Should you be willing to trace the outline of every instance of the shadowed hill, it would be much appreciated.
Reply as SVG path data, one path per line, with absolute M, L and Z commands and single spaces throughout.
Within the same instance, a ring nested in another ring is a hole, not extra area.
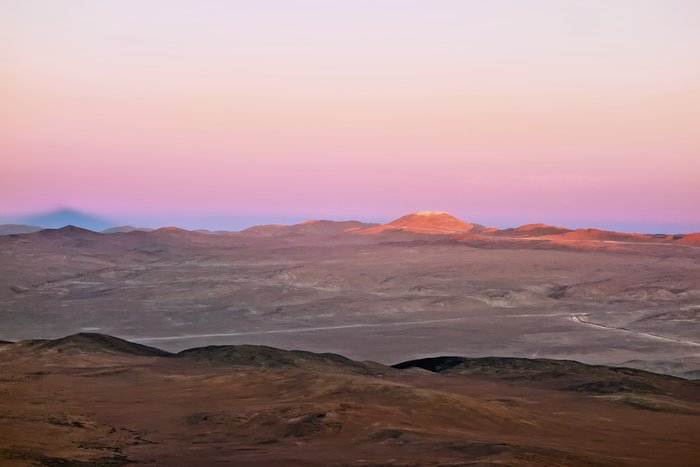
M 569 360 L 535 359 L 499 357 L 469 358 L 453 356 L 443 356 L 403 362 L 392 366 L 399 369 L 419 368 L 440 374 L 474 376 L 516 382 L 530 383 L 552 389 L 598 394 L 613 394 L 624 393 L 666 395 L 684 399 L 690 394 L 696 394 L 700 387 L 700 383 L 671 376 L 658 374 L 636 369 L 598 365 L 589 365 Z
M 67 225 L 60 228 L 51 228 L 40 230 L 37 235 L 45 237 L 50 237 L 54 236 L 59 237 L 66 237 L 89 236 L 95 237 L 100 235 L 99 233 L 94 231 L 72 225 Z
M 0 372 L 2 376 L 0 462 L 4 465 L 158 465 L 179 466 L 224 464 L 249 465 L 461 465 L 568 466 L 609 465 L 691 465 L 698 455 L 696 435 L 700 420 L 699 388 L 688 381 L 672 391 L 673 377 L 657 384 L 653 374 L 619 368 L 596 367 L 567 361 L 496 358 L 472 359 L 444 357 L 406 362 L 396 367 L 422 367 L 437 372 L 401 371 L 369 362 L 357 362 L 335 354 L 284 350 L 254 345 L 200 347 L 172 354 L 102 334 L 77 334 L 60 339 L 27 341 L 0 346 Z M 587 386 L 584 375 L 611 372 L 637 378 L 621 387 L 615 380 L 590 379 Z M 539 381 L 553 386 L 534 385 Z
M 165 357 L 177 358 L 194 362 L 231 366 L 245 366 L 274 369 L 289 368 L 316 369 L 332 369 L 370 374 L 392 372 L 392 368 L 373 362 L 358 362 L 336 354 L 328 353 L 318 353 L 296 350 L 285 350 L 271 347 L 254 345 L 232 345 L 197 347 L 185 350 L 175 354 L 108 335 L 97 333 L 80 333 L 53 340 L 46 339 L 26 340 L 15 343 L 2 341 L 0 345 L 14 346 L 24 354 L 28 351 L 37 356 L 49 352 L 72 356 L 78 354 L 110 354 L 132 356 Z
M 69 355 L 83 353 L 98 353 L 119 354 L 133 356 L 155 356 L 160 357 L 171 356 L 171 353 L 155 348 L 135 343 L 115 337 L 103 334 L 95 333 L 79 333 L 62 338 L 53 340 L 32 340 L 22 341 L 16 344 L 14 344 L 24 349 L 30 349 L 35 352 L 50 351 Z
M 492 376 L 504 379 L 554 380 L 567 376 L 591 374 L 597 374 L 624 375 L 643 378 L 658 378 L 666 380 L 683 381 L 683 379 L 625 367 L 613 367 L 601 365 L 590 365 L 571 360 L 537 359 L 509 357 L 493 357 L 471 358 L 455 356 L 439 356 L 402 362 L 391 366 L 398 369 L 421 368 L 435 373 Z
M 222 346 L 208 346 L 189 349 L 179 352 L 176 357 L 203 362 L 236 366 L 252 366 L 268 368 L 294 367 L 301 368 L 333 367 L 339 369 L 357 371 L 364 373 L 371 373 L 392 371 L 390 368 L 373 362 L 358 362 L 336 354 L 328 353 L 316 353 L 305 351 L 293 350 L 289 351 L 266 346 L 250 345 L 226 345 Z

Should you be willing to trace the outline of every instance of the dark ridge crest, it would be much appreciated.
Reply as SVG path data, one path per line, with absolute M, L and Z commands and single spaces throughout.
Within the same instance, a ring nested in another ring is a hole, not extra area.
M 60 228 L 50 228 L 41 230 L 37 233 L 40 235 L 49 236 L 53 235 L 84 234 L 96 236 L 100 236 L 100 233 L 87 229 L 79 227 L 72 225 L 67 225 Z
M 249 345 L 211 345 L 213 346 L 200 347 L 184 350 L 178 353 L 177 357 L 182 358 L 236 366 L 252 366 L 269 368 L 327 366 L 364 372 L 370 372 L 381 370 L 389 371 L 388 367 L 371 362 L 358 362 L 333 353 L 319 353 L 297 350 L 284 350 L 267 346 Z
M 172 354 L 163 350 L 135 343 L 112 336 L 98 333 L 79 333 L 53 340 L 34 340 L 24 341 L 18 344 L 37 350 L 52 350 L 61 353 L 71 354 L 76 353 L 97 353 L 97 352 L 128 355 L 135 356 L 172 356 Z

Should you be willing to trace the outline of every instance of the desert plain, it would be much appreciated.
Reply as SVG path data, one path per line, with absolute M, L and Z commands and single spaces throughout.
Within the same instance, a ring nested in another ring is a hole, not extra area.
M 700 425 L 700 334 L 700 236 L 632 234 L 534 224 L 511 229 L 490 229 L 438 212 L 420 212 L 380 225 L 357 222 L 312 221 L 291 226 L 257 226 L 241 232 L 187 231 L 173 227 L 154 230 L 126 228 L 99 233 L 71 226 L 0 236 L 0 339 L 9 342 L 0 346 L 2 429 L 0 458 L 8 465 L 190 465 L 194 457 L 209 465 L 487 465 L 692 465 L 700 456 L 696 441 Z
M 319 352 L 334 352 L 353 358 L 390 364 L 409 359 L 438 355 L 539 357 L 572 359 L 593 364 L 624 365 L 681 376 L 700 375 L 700 239 L 690 235 L 679 238 L 539 226 L 497 231 L 438 215 L 409 215 L 408 225 L 377 226 L 355 222 L 316 221 L 292 226 L 261 226 L 241 232 L 199 232 L 170 228 L 102 234 L 71 227 L 0 237 L 0 339 L 56 338 L 79 332 L 100 332 L 172 351 L 203 345 L 248 343 Z

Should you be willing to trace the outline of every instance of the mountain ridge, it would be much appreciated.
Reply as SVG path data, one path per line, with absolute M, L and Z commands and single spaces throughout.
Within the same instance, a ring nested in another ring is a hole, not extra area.
M 380 234 L 387 231 L 403 231 L 421 234 L 444 234 L 465 233 L 483 230 L 483 226 L 463 221 L 455 217 L 444 211 L 418 211 L 398 218 L 388 223 L 370 227 L 356 232 L 367 235 Z
M 677 234 L 658 234 L 638 233 L 597 228 L 573 228 L 543 223 L 532 223 L 506 228 L 486 227 L 480 224 L 460 219 L 445 211 L 414 211 L 382 224 L 353 220 L 339 220 L 311 219 L 294 224 L 256 224 L 241 230 L 216 230 L 183 228 L 176 225 L 171 226 L 189 232 L 226 233 L 239 233 L 251 236 L 273 236 L 293 234 L 306 235 L 354 233 L 375 234 L 392 230 L 431 235 L 443 235 L 468 233 L 491 236 L 512 237 L 542 237 L 569 234 L 566 238 L 593 239 L 608 239 L 617 235 L 625 235 L 628 239 L 637 238 L 649 238 L 662 239 L 673 236 L 673 240 L 681 240 L 686 237 L 681 243 L 692 244 L 700 244 L 700 232 L 692 232 Z M 134 231 L 148 231 L 170 229 L 167 225 L 157 228 L 136 227 L 128 224 L 116 225 L 108 220 L 68 208 L 64 208 L 42 214 L 22 216 L 22 223 L 12 223 L 0 224 L 0 236 L 24 233 L 30 233 L 44 229 L 59 229 L 69 225 L 101 233 L 126 233 Z
M 269 368 L 315 366 L 336 366 L 375 371 L 380 370 L 421 368 L 434 373 L 480 376 L 492 376 L 508 380 L 526 379 L 528 372 L 537 377 L 532 380 L 556 380 L 562 376 L 561 371 L 565 371 L 573 375 L 596 371 L 640 377 L 656 377 L 671 381 L 700 382 L 700 381 L 623 366 L 597 365 L 586 364 L 575 360 L 544 358 L 505 357 L 501 356 L 467 357 L 447 355 L 408 360 L 390 365 L 353 360 L 336 353 L 323 353 L 300 350 L 287 350 L 265 345 L 242 344 L 228 345 L 212 345 L 188 348 L 174 353 L 103 333 L 80 332 L 56 339 L 30 339 L 15 341 L 2 341 L 4 351 L 14 348 L 22 352 L 37 354 L 56 352 L 70 358 L 77 354 L 118 354 L 132 356 L 177 358 L 191 361 L 240 366 L 256 366 Z

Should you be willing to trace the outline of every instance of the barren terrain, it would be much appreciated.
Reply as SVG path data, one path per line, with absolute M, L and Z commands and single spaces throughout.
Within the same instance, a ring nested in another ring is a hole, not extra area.
M 572 359 L 591 364 L 625 365 L 687 377 L 700 375 L 700 248 L 692 243 L 693 236 L 658 236 L 569 229 L 538 225 L 500 231 L 440 218 L 435 227 L 470 225 L 470 232 L 424 234 L 430 223 L 421 217 L 414 232 L 408 215 L 380 230 L 370 223 L 317 221 L 291 226 L 261 226 L 239 233 L 190 232 L 175 228 L 102 234 L 71 227 L 0 237 L 0 339 L 55 338 L 78 332 L 102 332 L 172 351 L 210 344 L 259 344 L 340 354 L 389 364 L 408 359 L 439 355 L 540 357 Z
M 292 226 L 257 226 L 241 232 L 188 231 L 176 228 L 149 230 L 124 227 L 100 233 L 72 227 L 0 236 L 0 340 L 21 342 L 0 344 L 0 462 L 4 465 L 194 465 L 321 465 L 693 465 L 700 455 L 697 442 L 700 420 L 700 373 L 700 250 L 693 235 L 641 235 L 535 224 L 501 231 L 461 221 L 441 212 L 421 212 L 382 226 L 357 222 L 312 221 Z
M 632 466 L 695 465 L 700 452 L 696 437 L 700 426 L 700 387 L 697 382 L 630 369 L 589 366 L 567 361 L 490 358 L 470 359 L 452 357 L 406 362 L 393 368 L 374 363 L 352 361 L 337 355 L 293 352 L 258 346 L 197 347 L 174 355 L 100 334 L 82 334 L 51 341 L 30 341 L 0 345 L 0 463 L 7 466 L 232 465 L 346 465 L 521 465 L 525 466 L 628 465 Z

